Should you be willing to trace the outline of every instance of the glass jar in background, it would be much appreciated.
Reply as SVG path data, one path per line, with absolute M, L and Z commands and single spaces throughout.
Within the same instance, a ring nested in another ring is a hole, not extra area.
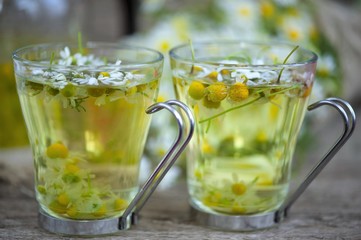
M 28 141 L 25 126 L 16 92 L 16 88 L 11 57 L 12 52 L 16 49 L 23 46 L 37 43 L 50 42 L 76 42 L 78 33 L 81 32 L 83 39 L 91 41 L 116 41 L 122 36 L 129 33 L 134 30 L 131 14 L 125 14 L 133 11 L 134 5 L 127 0 L 109 0 L 105 1 L 87 0 L 74 1 L 68 0 L 0 0 L 0 77 L 1 81 L 0 88 L 0 100 L 2 104 L 2 111 L 0 111 L 0 149 L 4 148 L 24 146 L 28 145 Z

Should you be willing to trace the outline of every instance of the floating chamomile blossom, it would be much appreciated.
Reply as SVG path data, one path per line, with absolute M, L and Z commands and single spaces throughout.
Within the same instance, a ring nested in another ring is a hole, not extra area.
M 60 55 L 61 59 L 60 58 L 57 64 L 66 66 L 75 65 L 79 66 L 88 65 L 96 66 L 105 65 L 105 61 L 99 58 L 93 57 L 95 56 L 91 54 L 87 55 L 82 55 L 81 53 L 77 53 L 73 55 L 72 56 L 69 47 L 65 47 L 64 50 L 60 51 Z
M 78 65 L 76 66 L 89 66 L 94 67 L 105 66 L 110 67 L 114 66 L 113 70 L 109 72 L 105 71 L 98 74 L 94 72 L 89 73 L 88 69 L 84 69 L 84 72 L 80 72 L 74 71 L 70 73 L 66 72 L 58 71 L 53 68 L 51 62 L 49 69 L 45 70 L 41 69 L 32 69 L 32 76 L 42 77 L 43 81 L 50 83 L 54 87 L 61 89 L 63 89 L 68 83 L 72 83 L 76 85 L 87 85 L 96 86 L 101 85 L 122 86 L 126 84 L 130 80 L 140 78 L 144 76 L 136 77 L 132 74 L 133 73 L 121 71 L 119 66 L 121 65 L 122 61 L 118 59 L 114 64 L 107 64 L 105 60 L 98 58 L 93 55 L 82 55 L 81 53 L 71 54 L 69 47 L 65 47 L 59 54 L 61 58 L 53 63 L 57 65 L 64 66 Z
M 100 73 L 98 77 L 97 78 L 91 75 L 85 74 L 79 75 L 79 77 L 73 78 L 73 82 L 79 85 L 91 85 L 95 86 L 103 84 L 104 85 L 118 86 L 122 86 L 126 84 L 128 80 L 134 79 L 133 78 L 133 74 L 120 71 L 114 71 L 107 73 L 108 72 L 103 73 L 105 72 Z

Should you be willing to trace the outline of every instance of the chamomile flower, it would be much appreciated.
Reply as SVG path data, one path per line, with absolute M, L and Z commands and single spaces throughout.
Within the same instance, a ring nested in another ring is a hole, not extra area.
M 66 78 L 64 74 L 60 73 L 59 73 L 55 75 L 51 78 L 52 82 L 52 85 L 57 88 L 61 89 L 65 87 L 68 83 Z
M 65 47 L 59 54 L 60 54 L 61 59 L 58 60 L 57 64 L 66 66 L 75 65 L 79 66 L 88 65 L 96 66 L 105 65 L 105 61 L 99 58 L 97 58 L 93 55 L 92 54 L 88 55 L 82 55 L 81 53 L 77 53 L 73 55 L 71 55 L 71 51 L 70 51 L 69 47 Z
M 133 75 L 122 72 L 120 72 L 114 71 L 109 73 L 109 76 L 107 76 L 99 75 L 98 80 L 104 84 L 109 85 L 116 86 L 120 86 L 126 84 L 126 81 L 132 79 L 132 76 Z
M 116 67 L 121 65 L 122 61 L 119 59 L 113 64 L 108 64 L 106 65 L 113 66 L 113 70 L 109 72 L 107 71 L 100 72 L 96 77 L 96 73 L 88 73 L 88 71 L 83 72 L 79 71 L 65 72 L 59 72 L 50 68 L 45 71 L 41 69 L 33 69 L 32 72 L 34 76 L 41 76 L 44 80 L 44 81 L 49 83 L 54 87 L 59 89 L 63 89 L 68 83 L 72 83 L 76 85 L 89 85 L 94 86 L 101 85 L 122 86 L 129 82 L 128 80 L 136 79 L 145 77 L 144 75 L 136 76 L 129 72 L 121 71 L 121 67 Z M 61 58 L 55 62 L 57 66 L 58 65 L 67 66 L 75 64 L 79 66 L 102 66 L 106 64 L 106 63 L 105 60 L 98 58 L 93 55 L 82 55 L 81 53 L 71 54 L 69 47 L 65 47 L 59 54 Z
M 69 47 L 65 47 L 64 49 L 59 52 L 61 53 L 59 53 L 61 58 L 63 59 L 67 59 L 70 58 L 71 55 Z
M 221 10 L 227 12 L 227 23 L 222 30 L 223 31 L 226 29 L 233 29 L 233 33 L 235 29 L 240 33 L 237 34 L 242 34 L 242 37 L 245 38 L 251 39 L 256 37 L 257 31 L 254 31 L 257 27 L 259 15 L 258 6 L 258 1 L 249 0 L 239 1 L 227 0 L 220 5 Z M 235 38 L 237 35 L 235 33 Z

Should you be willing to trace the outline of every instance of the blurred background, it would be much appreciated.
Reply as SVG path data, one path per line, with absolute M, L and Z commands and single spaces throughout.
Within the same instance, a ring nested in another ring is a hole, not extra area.
M 15 49 L 29 44 L 49 42 L 76 42 L 77 33 L 81 31 L 84 41 L 102 41 L 134 44 L 156 49 L 162 52 L 166 58 L 159 100 L 174 98 L 167 56 L 168 52 L 175 45 L 189 41 L 208 41 L 218 39 L 234 39 L 264 41 L 275 39 L 291 42 L 315 51 L 319 57 L 316 81 L 311 102 L 330 96 L 337 96 L 349 100 L 358 112 L 361 104 L 361 79 L 361 64 L 361 0 L 317 0 L 204 0 L 200 1 L 186 0 L 69 0 L 0 0 L 0 100 L 1 104 L 0 119 L 0 150 L 28 147 L 28 141 L 16 91 L 13 73 L 11 54 Z M 173 122 L 166 117 L 154 118 L 146 150 L 145 158 L 149 165 L 157 161 L 167 148 L 173 137 Z M 322 122 L 330 116 L 326 113 L 306 121 L 304 129 L 301 135 L 297 155 L 306 154 L 315 140 L 311 128 L 315 121 Z M 182 175 L 184 170 L 184 160 L 173 171 L 174 178 Z M 168 126 L 168 131 L 164 131 L 164 126 Z

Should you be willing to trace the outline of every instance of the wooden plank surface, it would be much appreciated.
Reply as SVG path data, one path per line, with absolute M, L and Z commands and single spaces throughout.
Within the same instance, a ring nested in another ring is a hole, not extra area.
M 230 232 L 210 229 L 196 224 L 192 219 L 189 209 L 187 192 L 185 182 L 181 181 L 166 191 L 157 191 L 151 198 L 142 212 L 140 223 L 128 230 L 112 236 L 91 238 L 95 239 L 209 239 L 361 239 L 361 159 L 360 155 L 361 143 L 361 132 L 358 126 L 352 138 L 304 193 L 291 209 L 289 217 L 279 225 L 273 228 L 254 232 Z M 0 239 L 73 239 L 69 237 L 54 235 L 39 228 L 37 224 L 37 205 L 33 195 L 32 166 L 31 154 L 29 149 L 16 149 L 12 150 L 0 151 Z M 329 121 L 318 127 L 315 131 L 320 138 L 319 145 L 315 146 L 315 153 L 309 156 L 312 159 L 318 159 L 322 154 L 338 135 L 333 130 L 343 125 L 334 122 L 338 120 L 338 116 L 331 116 Z M 311 162 L 316 160 L 309 160 L 304 169 L 310 167 Z

